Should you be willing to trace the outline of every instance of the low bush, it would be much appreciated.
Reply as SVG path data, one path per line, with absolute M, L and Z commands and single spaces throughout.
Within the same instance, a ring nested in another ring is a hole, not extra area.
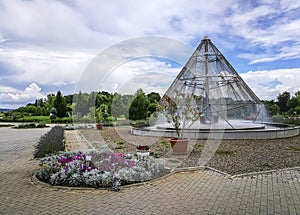
M 116 153 L 109 151 L 93 151 L 85 155 L 83 152 L 68 152 L 43 158 L 41 159 L 40 166 L 42 167 L 36 174 L 37 178 L 52 185 L 62 186 L 91 187 L 97 188 L 102 187 L 109 187 L 117 192 L 121 185 L 131 184 L 133 183 L 147 181 L 164 175 L 169 172 L 165 168 L 164 162 L 155 160 L 151 158 L 148 160 L 138 160 L 132 156 L 126 156 L 120 153 Z
M 221 155 L 230 155 L 234 154 L 235 151 L 230 149 L 218 149 L 216 152 L 216 154 Z
M 34 157 L 36 158 L 40 158 L 46 155 L 47 154 L 55 153 L 60 151 L 64 151 L 65 150 L 64 139 L 64 130 L 63 128 L 59 126 L 55 126 L 47 133 L 41 136 L 39 140 L 37 145 L 35 147 Z
M 63 123 L 64 124 L 73 123 L 73 121 L 72 117 L 64 117 L 62 118 L 57 118 L 51 121 L 53 123 Z
M 37 128 L 42 128 L 47 127 L 46 124 L 47 123 L 41 122 L 37 124 L 36 125 Z
M 131 126 L 139 128 L 140 127 L 142 127 L 149 126 L 149 122 L 146 120 L 135 120 L 137 121 L 132 121 L 130 124 Z
M 35 124 L 37 123 L 32 123 L 20 124 L 16 126 L 13 127 L 19 129 L 35 128 L 42 128 L 46 127 L 46 124 L 42 122 L 43 123 L 39 123 Z
M 12 127 L 14 125 L 10 124 L 0 124 L 0 127 Z

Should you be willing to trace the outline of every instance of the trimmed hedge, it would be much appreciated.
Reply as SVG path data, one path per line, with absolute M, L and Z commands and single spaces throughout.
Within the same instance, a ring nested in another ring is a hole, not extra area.
M 63 128 L 59 126 L 55 126 L 47 133 L 41 136 L 39 140 L 37 145 L 35 147 L 34 157 L 36 158 L 40 158 L 48 154 L 54 153 L 65 150 L 64 137 L 64 130 Z

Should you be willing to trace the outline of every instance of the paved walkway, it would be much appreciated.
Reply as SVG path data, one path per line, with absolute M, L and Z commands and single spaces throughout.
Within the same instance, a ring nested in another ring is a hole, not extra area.
M 39 136 L 49 129 L 16 130 L 8 128 L 0 128 L 0 214 L 300 214 L 300 170 L 287 170 L 240 178 L 232 178 L 210 170 L 178 173 L 162 180 L 157 181 L 147 185 L 123 189 L 119 192 L 114 192 L 103 190 L 88 191 L 84 190 L 72 190 L 56 189 L 33 184 L 29 177 L 38 165 L 38 161 L 33 159 L 32 152 Z

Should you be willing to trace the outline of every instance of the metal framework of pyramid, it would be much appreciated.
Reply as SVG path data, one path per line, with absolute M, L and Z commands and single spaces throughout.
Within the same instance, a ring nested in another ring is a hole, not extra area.
M 263 105 L 260 100 L 242 79 L 231 65 L 208 37 L 204 37 L 199 45 L 188 61 L 164 95 L 170 98 L 175 96 L 179 93 L 192 95 L 202 99 L 199 100 L 194 104 L 199 111 L 199 124 L 211 124 L 225 123 L 227 129 L 239 129 L 244 127 L 239 124 L 233 122 L 239 120 L 244 120 L 251 121 L 253 123 L 262 123 L 264 116 L 263 110 Z

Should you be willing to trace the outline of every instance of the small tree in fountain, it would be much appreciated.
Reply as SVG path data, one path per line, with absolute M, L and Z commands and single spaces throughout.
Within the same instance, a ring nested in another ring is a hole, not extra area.
M 168 123 L 172 125 L 176 131 L 178 139 L 183 139 L 185 130 L 190 128 L 200 117 L 198 106 L 199 102 L 200 104 L 201 97 L 197 96 L 192 93 L 180 93 L 177 91 L 172 98 L 167 95 L 164 95 L 160 102 L 158 109 L 166 118 Z

